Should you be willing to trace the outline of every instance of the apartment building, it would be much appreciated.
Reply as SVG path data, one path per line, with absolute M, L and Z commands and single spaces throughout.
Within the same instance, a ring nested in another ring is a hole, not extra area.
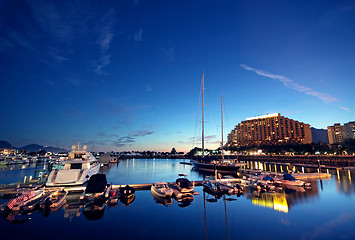
M 345 136 L 346 139 L 355 139 L 355 121 L 351 122 L 344 124 L 344 128 Z
M 328 126 L 327 128 L 329 141 L 330 144 L 334 144 L 341 143 L 344 141 L 345 137 L 344 126 L 340 125 L 340 123 L 336 123 L 332 126 Z

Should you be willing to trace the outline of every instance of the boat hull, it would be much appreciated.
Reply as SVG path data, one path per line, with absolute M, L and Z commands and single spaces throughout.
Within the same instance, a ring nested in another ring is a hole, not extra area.
M 98 173 L 100 169 L 100 165 L 98 164 L 92 168 L 84 170 L 82 174 L 81 172 L 79 179 L 76 179 L 72 181 L 57 181 L 57 176 L 55 176 L 55 171 L 57 171 L 57 170 L 53 170 L 50 174 L 46 183 L 46 186 L 49 187 L 68 186 L 78 186 L 82 185 L 88 181 L 92 175 L 94 175 Z M 64 172 L 69 170 L 60 170 L 58 171 Z
M 196 170 L 208 172 L 213 172 L 216 170 L 221 173 L 236 173 L 242 166 L 246 166 L 245 165 L 244 163 L 238 163 L 231 165 L 217 164 L 198 162 L 192 162 L 193 165 Z
M 173 193 L 173 191 L 171 189 L 168 191 L 163 190 L 159 189 L 158 189 L 154 186 L 151 187 L 151 192 L 155 194 L 156 196 L 163 197 L 163 198 L 166 197 L 171 197 Z

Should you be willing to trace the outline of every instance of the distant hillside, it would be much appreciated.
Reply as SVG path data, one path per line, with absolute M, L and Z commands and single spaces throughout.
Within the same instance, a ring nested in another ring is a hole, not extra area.
M 67 152 L 67 150 L 65 149 L 48 146 L 46 147 L 36 144 L 30 144 L 32 145 L 27 145 L 23 147 L 20 148 L 20 150 L 27 150 L 31 152 L 37 152 L 42 149 L 43 151 L 43 149 L 47 152 L 51 152 L 55 153 L 62 152 Z
M 36 144 L 29 144 L 31 145 L 27 145 L 17 149 L 22 150 L 26 150 L 30 152 L 38 152 L 41 148 L 43 151 L 44 147 L 43 146 Z
M 327 130 L 323 129 L 318 129 L 311 127 L 312 136 L 312 140 L 314 143 L 318 143 L 321 142 L 326 143 L 328 144 L 329 142 Z
M 0 140 L 0 148 L 9 148 L 7 149 L 16 148 L 10 144 L 10 143 L 6 141 Z
M 68 152 L 68 150 L 61 148 L 59 148 L 48 146 L 46 147 L 45 148 L 46 152 L 58 153 L 63 152 Z
M 28 145 L 18 148 L 13 146 L 13 145 L 6 141 L 0 140 L 0 148 L 5 148 L 22 150 L 26 150 L 30 152 L 37 152 L 42 149 L 43 151 L 43 149 L 47 152 L 59 153 L 60 152 L 68 152 L 68 150 L 62 148 L 58 148 L 49 146 L 45 147 L 41 145 L 37 144 L 32 144 Z

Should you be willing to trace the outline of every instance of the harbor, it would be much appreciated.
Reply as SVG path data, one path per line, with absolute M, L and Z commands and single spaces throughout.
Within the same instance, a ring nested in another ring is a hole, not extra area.
M 342 206 L 336 205 L 331 207 L 351 210 L 352 206 L 348 204 L 342 196 L 346 194 L 354 195 L 355 190 L 352 181 L 354 172 L 341 170 L 339 176 L 334 169 L 329 170 L 332 178 L 323 178 L 313 174 L 314 178 L 306 181 L 311 183 L 311 187 L 301 191 L 290 189 L 281 189 L 274 192 L 259 190 L 244 186 L 244 194 L 228 194 L 217 196 L 204 191 L 203 182 L 210 177 L 215 180 L 215 176 L 195 171 L 190 165 L 180 164 L 181 160 L 163 159 L 133 159 L 129 160 L 122 160 L 117 164 L 110 164 L 101 168 L 100 172 L 105 174 L 113 189 L 123 187 L 128 184 L 136 189 L 135 197 L 123 203 L 119 200 L 117 206 L 102 205 L 94 211 L 96 215 L 91 211 L 92 206 L 79 204 L 84 188 L 73 188 L 66 198 L 66 203 L 60 208 L 49 213 L 47 218 L 42 217 L 45 213 L 37 210 L 28 215 L 22 215 L 14 216 L 14 220 L 23 224 L 10 224 L 9 220 L 2 218 L 2 226 L 5 232 L 13 231 L 19 226 L 26 232 L 26 236 L 34 237 L 37 233 L 33 228 L 33 224 L 41 223 L 45 228 L 45 232 L 53 230 L 52 221 L 59 221 L 57 227 L 64 227 L 75 233 L 75 224 L 89 224 L 96 227 L 113 227 L 117 229 L 131 229 L 138 224 L 147 226 L 146 233 L 153 234 L 150 229 L 153 225 L 145 220 L 154 221 L 154 224 L 159 224 L 168 231 L 173 231 L 173 227 L 167 219 L 172 218 L 186 222 L 183 227 L 172 239 L 182 239 L 187 233 L 190 238 L 214 238 L 213 235 L 223 239 L 227 239 L 225 215 L 227 214 L 229 240 L 238 236 L 261 237 L 258 233 L 248 233 L 241 229 L 248 229 L 248 224 L 258 224 L 258 220 L 253 219 L 252 215 L 256 214 L 267 218 L 271 216 L 293 222 L 292 229 L 299 228 L 301 221 L 292 220 L 296 215 L 301 214 L 310 215 L 302 207 L 305 202 L 311 202 L 316 213 L 321 210 L 316 207 L 318 201 L 316 196 L 323 195 L 332 190 L 334 185 L 339 185 L 338 201 L 343 202 Z M 160 198 L 152 195 L 150 188 L 154 182 L 164 181 L 170 184 L 174 183 L 178 175 L 184 173 L 194 184 L 194 189 L 197 193 L 184 202 L 171 198 Z M 33 173 L 35 167 L 30 168 L 9 170 L 12 175 L 17 174 L 19 181 L 23 182 L 24 178 Z M 241 175 L 228 181 L 242 182 L 244 176 L 265 174 L 261 170 L 251 169 L 244 173 L 240 171 Z M 310 226 L 305 230 L 300 232 L 290 239 L 298 239 L 304 234 L 311 233 L 312 227 L 318 225 L 320 218 L 313 223 L 307 222 Z M 127 236 L 135 238 L 143 237 L 144 229 Z M 289 225 L 279 224 L 277 232 L 288 231 Z M 263 235 L 269 238 L 276 233 L 276 230 Z M 99 236 L 111 237 L 111 233 L 106 232 Z M 92 237 L 85 233 L 81 233 L 83 237 Z M 6 203 L 10 199 L 2 199 L 2 203 Z M 5 176 L 9 172 L 4 171 L 1 176 Z M 331 222 L 332 216 L 331 211 L 328 218 Z M 261 230 L 268 226 L 260 225 Z M 31 185 L 35 182 L 26 182 Z M 205 223 L 208 228 L 205 232 Z M 347 223 L 352 224 L 352 220 Z

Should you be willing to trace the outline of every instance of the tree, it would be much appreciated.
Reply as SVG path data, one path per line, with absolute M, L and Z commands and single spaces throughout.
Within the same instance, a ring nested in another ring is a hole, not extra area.
M 173 155 L 177 154 L 176 153 L 176 152 L 175 148 L 172 148 L 171 153 Z

